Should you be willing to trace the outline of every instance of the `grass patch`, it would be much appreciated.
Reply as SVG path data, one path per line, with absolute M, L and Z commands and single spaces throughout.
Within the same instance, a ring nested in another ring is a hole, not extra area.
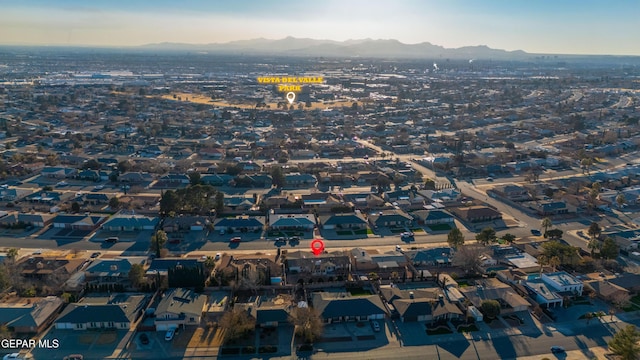
M 432 225 L 428 225 L 428 228 L 433 231 L 447 231 L 452 229 L 450 225 L 446 224 L 436 224 Z
M 429 329 L 428 327 L 426 331 L 427 335 L 437 335 L 450 334 L 453 332 L 447 327 L 441 326 L 434 329 Z
M 416 228 L 412 229 L 412 232 L 417 233 L 425 232 L 424 231 L 424 229 L 422 228 Z
M 371 291 L 361 288 L 352 288 L 348 290 L 351 295 L 354 296 L 367 296 L 372 295 Z
M 358 230 L 354 230 L 353 233 L 357 235 L 366 235 L 372 233 L 370 234 L 374 233 L 369 229 L 360 229 Z
M 469 332 L 478 331 L 478 329 L 475 324 L 472 324 L 464 326 L 459 326 L 457 329 L 458 332 L 461 333 Z

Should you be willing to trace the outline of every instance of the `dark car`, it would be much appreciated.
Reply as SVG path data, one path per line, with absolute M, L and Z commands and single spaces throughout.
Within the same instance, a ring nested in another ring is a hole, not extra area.
M 149 338 L 147 334 L 146 333 L 142 333 L 139 337 L 141 344 L 146 345 L 150 343 Z
M 96 258 L 102 254 L 99 252 L 95 252 L 91 254 L 91 258 Z
M 565 349 L 563 347 L 559 346 L 552 346 L 550 349 L 552 353 L 564 353 L 565 351 Z
M 540 231 L 536 229 L 532 229 L 531 232 L 533 235 L 537 236 L 541 236 L 541 232 Z

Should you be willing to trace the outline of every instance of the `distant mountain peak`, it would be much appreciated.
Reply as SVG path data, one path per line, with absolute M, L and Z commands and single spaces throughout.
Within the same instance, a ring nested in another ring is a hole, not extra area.
M 199 44 L 163 43 L 144 45 L 144 48 L 157 50 L 204 51 L 212 53 L 225 53 L 229 54 L 238 53 L 250 55 L 315 56 L 355 57 L 394 58 L 459 58 L 490 59 L 522 57 L 528 54 L 521 50 L 513 51 L 493 49 L 485 45 L 475 45 L 456 48 L 447 48 L 427 42 L 423 42 L 416 44 L 407 44 L 395 39 L 376 39 L 368 38 L 339 41 L 323 39 L 298 38 L 291 36 L 280 39 L 271 39 L 261 38 L 232 41 L 225 43 Z

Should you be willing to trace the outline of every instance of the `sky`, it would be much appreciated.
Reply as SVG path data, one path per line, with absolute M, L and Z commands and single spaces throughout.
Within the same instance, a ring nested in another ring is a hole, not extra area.
M 486 45 L 492 48 L 550 54 L 585 54 L 640 55 L 640 0 L 368 0 L 299 0 L 295 1 L 257 0 L 127 0 L 0 0 L 0 45 L 131 46 L 164 42 L 203 44 L 260 38 L 279 39 L 287 37 L 323 39 L 342 41 L 350 39 L 396 39 L 404 43 L 428 42 L 450 48 L 465 46 Z

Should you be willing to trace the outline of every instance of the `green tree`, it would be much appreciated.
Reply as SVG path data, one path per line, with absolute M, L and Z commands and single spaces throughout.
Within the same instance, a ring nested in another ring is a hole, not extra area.
M 160 202 L 160 215 L 165 216 L 171 212 L 177 212 L 180 208 L 180 201 L 178 196 L 177 196 L 175 191 L 171 190 L 167 190 L 162 196 Z
M 545 217 L 541 222 L 541 227 L 544 229 L 543 234 L 547 234 L 546 233 L 550 227 L 551 228 L 553 225 L 552 221 L 549 217 Z
M 562 238 L 563 232 L 562 230 L 558 229 L 550 229 L 552 230 L 548 230 L 545 234 L 545 236 L 551 239 L 558 239 Z
M 626 327 L 618 331 L 608 343 L 609 350 L 623 360 L 636 360 L 640 358 L 640 333 L 635 325 L 627 325 Z
M 285 187 L 286 183 L 286 179 L 281 167 L 279 166 L 272 166 L 270 174 L 271 174 L 273 185 L 279 188 Z
M 151 250 L 155 251 L 157 257 L 161 257 L 161 250 L 164 246 L 166 243 L 168 239 L 167 234 L 162 230 L 157 230 L 151 238 Z
M 496 239 L 496 233 L 494 229 L 490 227 L 485 227 L 487 228 L 482 229 L 480 233 L 476 235 L 475 239 L 480 243 L 485 246 L 495 241 Z
M 7 252 L 7 258 L 11 260 L 11 261 L 15 261 L 18 255 L 19 251 L 17 248 L 10 248 Z
M 120 206 L 120 202 L 118 198 L 114 196 L 109 201 L 109 207 L 113 210 L 117 210 Z
M 144 277 L 144 273 L 145 273 L 143 265 L 139 264 L 133 264 L 130 269 L 128 274 L 128 278 L 131 283 L 132 287 L 136 288 L 137 289 L 143 283 Z
M 239 307 L 235 307 L 230 311 L 228 311 L 221 317 L 218 325 L 224 331 L 222 335 L 225 343 L 241 338 L 255 328 L 255 319 L 249 316 L 247 311 L 245 311 Z
M 448 234 L 447 239 L 448 244 L 453 248 L 456 249 L 463 245 L 465 240 L 463 235 L 461 231 L 457 228 L 453 228 Z
M 622 207 L 627 202 L 624 194 L 620 193 L 616 198 L 616 204 L 619 206 L 617 207 Z
M 197 185 L 201 183 L 201 174 L 198 172 L 194 172 L 196 171 L 189 173 L 189 180 L 191 185 Z
M 435 181 L 432 179 L 426 179 L 425 184 L 424 186 L 426 190 L 435 190 L 436 186 Z
M 592 259 L 595 255 L 596 250 L 600 250 L 602 246 L 602 242 L 599 240 L 595 238 L 593 238 L 588 242 L 587 246 L 590 250 Z
M 73 213 L 77 213 L 80 212 L 80 205 L 79 203 L 74 201 L 71 205 L 71 210 Z
M 495 319 L 500 313 L 501 308 L 499 302 L 495 300 L 484 300 L 481 304 L 481 310 L 484 315 L 485 316 L 490 319 Z
M 619 248 L 614 239 L 607 237 L 604 241 L 601 248 L 600 253 L 601 257 L 605 259 L 616 259 L 619 253 Z
M 504 240 L 510 244 L 511 244 L 516 240 L 516 236 L 510 233 L 507 233 L 503 235 L 502 238 Z
M 602 231 L 602 230 L 597 222 L 592 222 L 589 227 L 587 231 L 588 235 L 593 239 L 595 239 L 599 237 Z
M 304 339 L 304 342 L 311 343 L 322 335 L 323 329 L 323 321 L 318 311 L 313 308 L 305 307 L 295 307 L 289 316 L 289 320 L 294 326 L 296 335 Z
M 542 244 L 542 255 L 546 259 L 550 259 L 556 255 L 560 260 L 560 265 L 576 265 L 579 261 L 578 248 L 568 245 L 566 245 L 558 241 L 552 240 L 553 241 L 548 241 Z

